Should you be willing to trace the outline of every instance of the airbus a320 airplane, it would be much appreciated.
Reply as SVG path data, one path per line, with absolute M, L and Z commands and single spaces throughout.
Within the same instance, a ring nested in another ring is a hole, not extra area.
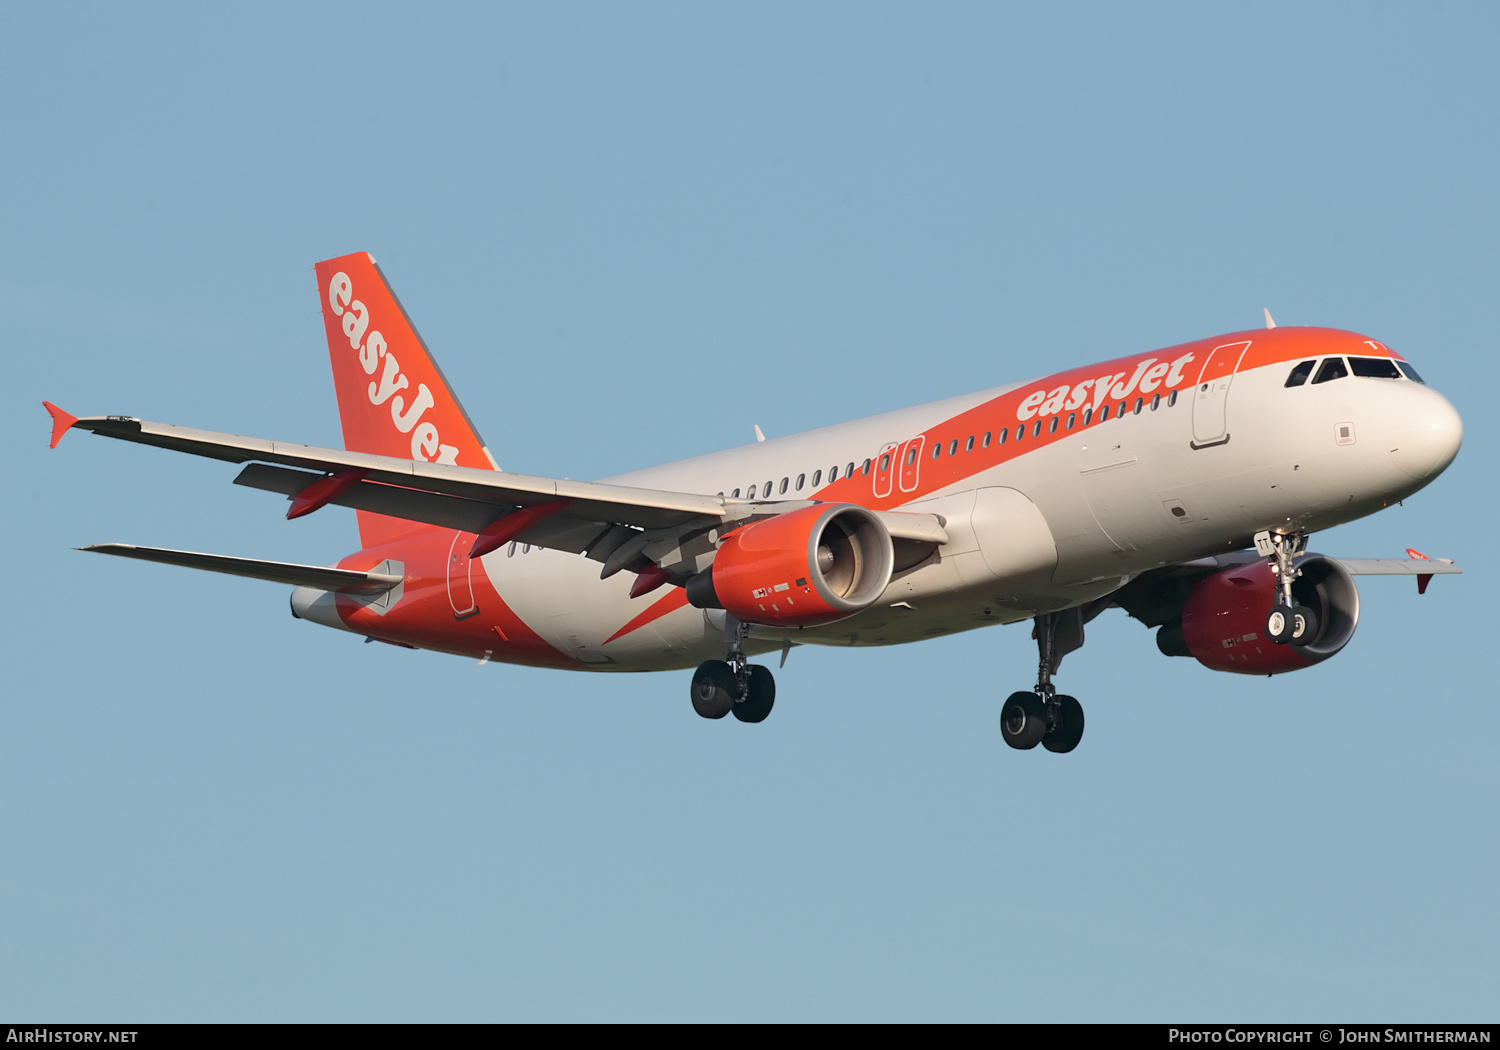
M 371 257 L 361 252 L 316 265 L 345 447 L 341 450 L 249 438 L 116 416 L 77 418 L 48 403 L 54 448 L 68 427 L 246 465 L 234 482 L 290 497 L 289 519 L 335 504 L 356 510 L 362 549 L 329 568 L 106 543 L 83 549 L 291 584 L 294 616 L 391 644 L 514 663 L 587 671 L 650 671 L 694 668 L 690 698 L 699 716 L 761 722 L 773 709 L 773 674 L 747 657 L 801 645 L 884 646 L 997 624 L 1032 620 L 1040 654 L 1036 686 L 1006 699 L 999 721 L 1011 747 L 1072 751 L 1085 729 L 1082 707 L 1051 684 L 1063 656 L 1083 645 L 1085 623 L 1111 605 L 1156 628 L 1159 649 L 1218 671 L 1268 675 L 1304 668 L 1336 655 L 1353 637 L 1360 609 L 1353 573 L 1413 574 L 1423 591 L 1431 576 L 1460 570 L 1407 549 L 1408 559 L 1341 559 L 1306 552 L 1307 534 L 1367 515 L 1415 493 L 1445 469 L 1459 451 L 1463 427 L 1455 409 L 1388 346 L 1348 330 L 1272 327 L 1220 336 L 685 460 L 591 483 L 504 473 L 495 462 Z

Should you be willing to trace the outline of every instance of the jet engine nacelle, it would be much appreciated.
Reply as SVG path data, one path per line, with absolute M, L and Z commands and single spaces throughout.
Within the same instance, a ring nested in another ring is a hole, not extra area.
M 710 568 L 688 580 L 686 588 L 690 603 L 701 608 L 722 608 L 742 622 L 766 625 L 808 627 L 833 623 L 866 609 L 885 591 L 893 572 L 894 558 L 892 539 L 881 520 L 863 507 L 846 504 L 829 504 L 803 508 L 747 525 L 725 537 Z
M 1277 577 L 1266 560 L 1218 572 L 1194 584 L 1185 598 L 1181 620 L 1166 624 L 1158 632 L 1158 646 L 1164 654 L 1191 656 L 1212 670 L 1259 675 L 1278 674 L 1311 666 L 1338 653 L 1353 636 L 1359 617 L 1359 596 L 1351 574 L 1335 560 L 1319 555 L 1308 555 L 1295 562 L 1302 574 L 1293 584 L 1294 602 L 1312 609 L 1318 620 L 1318 633 L 1306 644 L 1275 644 L 1266 637 L 1266 618 L 1279 597 Z

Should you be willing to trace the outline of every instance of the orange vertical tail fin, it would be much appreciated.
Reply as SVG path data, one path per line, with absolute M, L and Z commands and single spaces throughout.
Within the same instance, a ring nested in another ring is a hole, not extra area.
M 315 265 L 345 446 L 347 450 L 478 468 L 497 469 L 493 458 L 374 260 L 362 251 Z M 362 545 L 371 547 L 426 526 L 360 511 L 358 515 Z

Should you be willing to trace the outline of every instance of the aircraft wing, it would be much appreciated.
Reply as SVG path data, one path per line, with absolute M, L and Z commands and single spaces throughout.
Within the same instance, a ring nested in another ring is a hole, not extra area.
M 58 424 L 53 443 L 67 426 L 118 439 L 247 465 L 235 483 L 287 495 L 295 500 L 304 499 L 311 510 L 328 503 L 477 534 L 498 526 L 493 535 L 575 553 L 605 562 L 642 531 L 705 529 L 728 522 L 738 523 L 807 505 L 806 501 L 761 504 L 708 495 L 530 476 L 261 439 L 116 416 L 73 418 L 49 405 Z M 935 514 L 880 512 L 893 538 L 927 544 L 946 543 L 944 524 Z M 323 495 L 313 496 L 319 485 L 327 487 Z
M 1336 558 L 1338 562 L 1353 575 L 1405 575 L 1424 576 L 1462 573 L 1461 569 L 1448 559 L 1360 559 Z
M 367 472 L 360 484 L 395 486 L 507 507 L 525 506 L 570 499 L 569 515 L 652 528 L 680 525 L 700 516 L 717 520 L 725 518 L 724 501 L 719 497 L 512 474 L 503 472 L 432 463 L 227 434 L 119 416 L 81 418 L 71 425 L 100 435 L 236 463 L 256 461 L 332 473 L 361 469 Z

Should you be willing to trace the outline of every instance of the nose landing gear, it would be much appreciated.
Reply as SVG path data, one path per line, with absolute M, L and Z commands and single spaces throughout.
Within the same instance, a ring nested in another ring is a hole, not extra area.
M 1002 737 L 1009 746 L 1018 749 L 1032 749 L 1039 743 L 1050 752 L 1063 753 L 1072 751 L 1082 739 L 1085 722 L 1083 710 L 1077 698 L 1056 692 L 1051 680 L 1065 655 L 1083 645 L 1083 609 L 1077 608 L 1057 613 L 1042 614 L 1034 618 L 1039 654 L 1038 680 L 1035 692 L 1015 692 L 1008 698 L 1002 708 L 1000 723 Z
M 731 713 L 742 722 L 759 723 L 769 716 L 775 701 L 775 682 L 771 672 L 766 666 L 749 664 L 742 647 L 749 627 L 726 615 L 725 634 L 729 647 L 728 660 L 709 660 L 700 665 L 694 674 L 691 686 L 691 697 L 694 710 L 703 718 L 718 719 Z
M 1306 644 L 1317 636 L 1319 626 L 1316 614 L 1309 608 L 1296 603 L 1292 593 L 1293 582 L 1302 574 L 1294 565 L 1294 559 L 1305 551 L 1307 539 L 1304 533 L 1294 532 L 1286 534 L 1263 532 L 1254 537 L 1258 552 L 1269 557 L 1273 571 L 1277 576 L 1280 592 L 1277 602 L 1267 616 L 1266 635 L 1275 644 Z

